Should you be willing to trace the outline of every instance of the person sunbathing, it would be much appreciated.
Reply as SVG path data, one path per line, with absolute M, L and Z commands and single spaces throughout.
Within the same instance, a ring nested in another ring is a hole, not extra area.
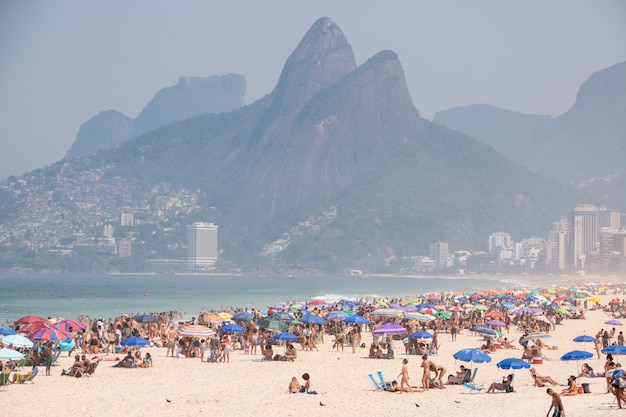
M 586 363 L 584 363 L 581 369 L 581 371 L 577 377 L 577 378 L 586 377 L 592 378 L 596 376 L 595 375 L 593 368 L 591 367 Z
M 544 387 L 545 383 L 549 383 L 553 385 L 558 385 L 558 382 L 553 379 L 549 376 L 545 376 L 539 375 L 536 371 L 534 367 L 530 369 L 531 377 L 532 377 L 534 381 L 534 385 L 538 387 Z
M 576 377 L 572 375 L 568 378 L 568 386 L 566 389 L 562 390 L 561 395 L 564 396 L 573 396 L 578 395 L 578 388 L 576 382 Z
M 509 375 L 500 383 L 495 382 L 490 385 L 486 393 L 490 393 L 495 392 L 495 390 L 510 392 L 512 391 L 511 383 L 512 381 L 512 375 Z
M 274 353 L 273 352 L 272 346 L 268 344 L 269 345 L 266 345 L 264 350 L 263 351 L 263 360 L 273 360 Z
M 469 370 L 467 370 L 462 364 L 460 367 L 460 371 L 455 374 L 457 375 L 449 375 L 448 377 L 447 384 L 456 384 L 454 385 L 462 384 L 468 380 L 468 374 Z

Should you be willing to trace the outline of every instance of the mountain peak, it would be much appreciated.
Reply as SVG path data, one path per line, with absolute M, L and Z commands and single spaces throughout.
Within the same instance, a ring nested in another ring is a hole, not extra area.
M 322 17 L 315 22 L 286 61 L 277 84 L 271 95 L 271 103 L 259 126 L 258 136 L 267 137 L 273 132 L 291 124 L 293 120 L 309 100 L 325 89 L 329 87 L 356 68 L 356 60 L 351 46 L 342 31 L 330 18 Z

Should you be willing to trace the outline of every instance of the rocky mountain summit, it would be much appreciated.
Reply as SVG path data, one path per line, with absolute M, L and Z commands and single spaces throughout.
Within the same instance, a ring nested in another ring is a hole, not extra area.
M 242 75 L 234 74 L 228 74 L 220 76 L 200 77 L 181 76 L 177 84 L 159 91 L 135 119 L 130 118 L 115 110 L 103 111 L 81 125 L 75 141 L 66 153 L 66 157 L 72 157 L 92 155 L 98 151 L 110 148 L 130 139 L 135 138 L 149 131 L 166 125 L 175 121 L 183 120 L 201 114 L 227 112 L 243 106 L 246 88 L 245 79 Z

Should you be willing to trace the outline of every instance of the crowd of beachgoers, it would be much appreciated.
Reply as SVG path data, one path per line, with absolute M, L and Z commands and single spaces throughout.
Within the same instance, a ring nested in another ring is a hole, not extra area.
M 303 352 L 318 352 L 322 346 L 336 353 L 365 353 L 368 359 L 405 359 L 396 380 L 386 381 L 369 376 L 378 389 L 399 392 L 420 392 L 452 385 L 472 384 L 472 367 L 450 370 L 437 357 L 443 338 L 454 343 L 460 334 L 475 336 L 480 344 L 471 350 L 489 355 L 500 350 L 511 350 L 511 355 L 530 365 L 530 372 L 536 387 L 558 385 L 552 377 L 540 374 L 536 368 L 542 363 L 545 352 L 559 349 L 552 342 L 561 325 L 572 320 L 585 320 L 589 312 L 602 311 L 607 317 L 602 326 L 598 326 L 583 340 L 593 346 L 592 356 L 607 357 L 603 369 L 595 369 L 586 363 L 576 375 L 570 376 L 566 387 L 549 395 L 577 395 L 581 389 L 576 382 L 578 378 L 603 376 L 607 382 L 606 390 L 616 395 L 619 408 L 625 400 L 623 389 L 619 387 L 620 366 L 609 347 L 625 345 L 620 319 L 626 318 L 626 290 L 623 285 L 580 285 L 564 287 L 545 287 L 528 289 L 430 293 L 408 298 L 386 298 L 295 301 L 269 307 L 265 310 L 244 307 L 212 312 L 206 306 L 190 320 L 183 320 L 178 312 L 169 311 L 149 314 L 128 314 L 106 320 L 84 316 L 71 320 L 26 316 L 1 330 L 0 348 L 17 351 L 22 357 L 17 359 L 0 356 L 5 373 L 14 372 L 8 382 L 16 383 L 31 378 L 36 369 L 45 369 L 46 376 L 62 356 L 74 358 L 72 364 L 62 370 L 62 374 L 74 377 L 93 375 L 101 361 L 110 359 L 115 367 L 148 368 L 154 365 L 154 354 L 141 352 L 142 346 L 163 349 L 166 357 L 189 358 L 212 363 L 229 363 L 233 351 L 257 361 L 298 362 Z M 304 372 L 301 384 L 294 375 L 289 384 L 288 391 L 317 393 L 311 386 L 310 372 Z M 410 384 L 407 362 L 414 354 L 424 372 L 419 384 Z M 513 373 L 485 388 L 487 392 L 513 390 Z M 12 332 L 25 337 L 33 343 L 15 344 Z

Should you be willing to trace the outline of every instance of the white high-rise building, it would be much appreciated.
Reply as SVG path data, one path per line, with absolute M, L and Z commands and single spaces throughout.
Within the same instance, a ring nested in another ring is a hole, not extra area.
M 574 210 L 571 214 L 571 229 L 572 235 L 571 250 L 573 265 L 576 269 L 584 270 L 587 256 L 592 252 L 596 252 L 598 248 L 598 243 L 597 208 L 593 205 L 584 204 L 576 206 Z
M 203 270 L 212 268 L 217 261 L 218 249 L 218 226 L 212 223 L 197 222 L 187 226 L 187 268 L 190 270 Z
M 489 252 L 494 252 L 496 248 L 508 249 L 512 249 L 512 242 L 511 237 L 509 233 L 501 232 L 497 232 L 489 235 Z
M 448 268 L 448 263 L 449 251 L 448 244 L 443 242 L 437 242 L 430 244 L 430 251 L 429 258 L 435 261 L 436 268 L 440 270 Z

